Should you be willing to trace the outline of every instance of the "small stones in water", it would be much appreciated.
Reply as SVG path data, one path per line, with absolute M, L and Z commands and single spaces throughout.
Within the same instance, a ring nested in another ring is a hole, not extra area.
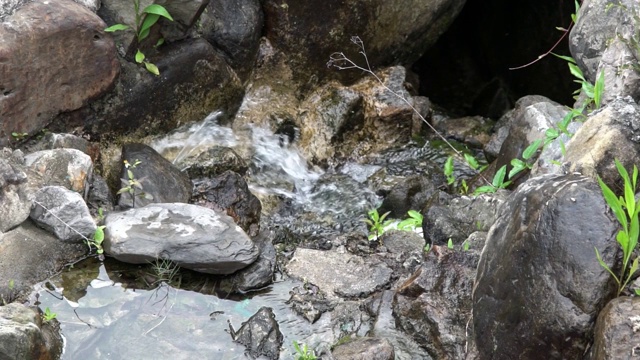
M 263 355 L 270 359 L 275 360 L 279 358 L 280 348 L 283 342 L 283 335 L 280 331 L 279 327 L 272 309 L 268 307 L 261 307 L 258 312 L 245 321 L 236 332 L 232 325 L 229 321 L 230 333 L 234 341 L 239 343 L 247 347 L 247 352 L 252 356 L 257 357 Z

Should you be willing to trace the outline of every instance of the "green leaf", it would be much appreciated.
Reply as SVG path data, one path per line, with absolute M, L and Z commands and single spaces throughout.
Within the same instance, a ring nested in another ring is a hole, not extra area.
M 466 242 L 465 240 L 463 247 L 464 251 L 468 251 L 470 246 L 469 243 L 468 239 Z
M 145 13 L 149 14 L 153 14 L 164 17 L 172 21 L 174 20 L 166 9 L 161 5 L 156 4 L 152 4 L 144 8 L 142 12 Z
M 594 101 L 596 109 L 599 109 L 601 106 L 601 102 L 604 89 L 604 70 L 602 70 L 597 80 L 596 81 L 594 88 Z
M 157 76 L 161 75 L 160 74 L 159 70 L 155 64 L 149 62 L 145 62 L 145 66 L 148 72 L 149 72 Z
M 159 17 L 159 15 L 151 13 L 146 16 L 142 24 L 142 25 L 138 31 L 138 42 L 142 42 L 146 37 L 148 37 L 151 27 L 158 21 Z
M 562 153 L 563 157 L 566 157 L 566 149 L 564 141 L 561 140 L 561 139 L 559 140 L 561 151 L 561 155 Z
M 570 63 L 576 64 L 576 60 L 569 56 L 565 56 L 553 53 L 550 53 L 553 55 Z
M 164 44 L 165 39 L 163 38 L 162 38 L 158 39 L 158 40 L 154 46 L 154 48 L 156 48 L 162 45 L 163 44 Z
M 104 240 L 104 230 L 105 226 L 98 226 L 95 231 L 93 238 L 94 242 L 98 244 L 99 246 Z
M 453 157 L 451 156 L 449 156 L 446 161 L 444 165 L 444 172 L 445 176 L 450 177 L 453 173 L 454 168 L 453 163 Z
M 509 173 L 508 176 L 510 179 L 522 171 L 527 167 L 525 163 L 522 160 L 518 159 L 512 159 L 511 162 L 512 168 Z
M 582 72 L 578 66 L 574 63 L 569 62 L 568 65 L 570 69 L 571 74 L 575 77 L 579 79 L 584 84 L 586 81 Z
M 582 82 L 581 86 L 582 90 L 589 99 L 593 100 L 594 96 L 594 86 L 585 80 L 585 81 Z
M 486 193 L 492 193 L 496 192 L 497 188 L 493 186 L 489 185 L 484 185 L 486 186 L 483 186 L 476 188 L 473 194 L 477 196 L 478 195 Z
M 125 30 L 131 28 L 127 25 L 121 24 L 115 24 L 103 30 L 106 32 L 113 32 Z
M 135 55 L 135 61 L 138 63 L 142 63 L 144 61 L 145 57 L 145 55 L 138 49 Z
M 554 128 L 550 128 L 545 131 L 545 135 L 547 139 L 554 140 L 559 136 L 559 131 Z
M 602 267 L 608 272 L 609 272 L 619 286 L 620 286 L 620 281 L 618 278 L 609 267 L 602 259 L 597 249 L 597 248 L 594 247 L 597 259 L 597 260 Z
M 624 229 L 627 229 L 628 223 L 627 225 L 627 220 L 626 216 L 618 199 L 611 189 L 604 183 L 600 177 L 598 177 L 598 182 L 601 188 L 604 197 L 607 204 L 612 210 L 615 216 L 622 225 Z
M 523 153 L 523 159 L 528 160 L 536 153 L 540 146 L 542 142 L 540 139 L 535 141 L 526 148 Z
M 451 238 L 449 238 L 447 243 L 447 247 L 450 249 L 453 249 L 454 247 L 453 243 Z
M 476 158 L 470 154 L 466 153 L 464 153 L 464 157 L 469 166 L 475 170 L 477 170 L 480 166 Z
M 508 166 L 504 165 L 496 172 L 493 179 L 492 184 L 495 188 L 502 188 L 503 186 L 506 173 L 507 167 Z

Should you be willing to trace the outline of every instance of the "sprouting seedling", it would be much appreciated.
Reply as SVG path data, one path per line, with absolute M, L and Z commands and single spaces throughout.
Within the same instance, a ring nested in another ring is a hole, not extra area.
M 417 211 L 413 210 L 409 210 L 406 214 L 410 217 L 398 223 L 397 228 L 398 230 L 407 231 L 412 231 L 418 228 L 422 228 L 423 217 L 421 213 Z
M 375 240 L 385 232 L 385 228 L 393 222 L 392 220 L 385 220 L 390 212 L 387 212 L 381 215 L 380 216 L 377 209 L 373 209 L 368 212 L 368 219 L 363 219 L 362 221 L 369 225 L 369 229 L 370 233 L 368 237 L 369 240 Z
M 132 171 L 142 162 L 137 159 L 133 162 L 135 163 L 130 163 L 126 160 L 123 161 L 126 171 L 126 179 L 121 179 L 124 186 L 117 192 L 117 194 L 128 193 L 130 194 L 132 201 L 132 207 L 136 208 L 135 207 L 135 201 L 137 196 L 141 196 L 147 199 L 152 200 L 153 196 L 144 192 L 143 191 L 143 187 L 141 183 L 142 179 L 137 179 Z
M 42 315 L 43 320 L 46 322 L 50 322 L 57 318 L 57 314 L 53 312 L 47 307 Z
M 453 249 L 454 248 L 454 244 L 453 243 L 452 238 L 449 238 L 447 243 L 447 247 L 450 249 Z
M 140 0 L 133 0 L 135 13 L 135 27 L 136 37 L 138 44 L 148 37 L 152 26 L 156 24 L 161 16 L 173 22 L 173 19 L 167 10 L 162 5 L 156 4 L 151 4 L 140 11 Z M 156 75 L 159 75 L 159 70 L 156 65 L 150 62 L 146 61 L 146 57 L 138 47 L 135 57 L 135 61 L 139 64 L 144 63 L 146 70 Z M 121 24 L 116 24 L 105 29 L 106 32 L 112 32 L 130 29 L 129 25 Z M 160 46 L 165 40 L 161 38 L 155 45 L 154 47 Z
M 508 174 L 508 178 L 511 179 L 516 175 L 526 169 L 531 169 L 534 164 L 530 161 L 540 147 L 542 143 L 542 139 L 539 139 L 530 144 L 524 151 L 522 155 L 523 160 L 517 159 L 512 159 L 511 162 L 512 168 Z

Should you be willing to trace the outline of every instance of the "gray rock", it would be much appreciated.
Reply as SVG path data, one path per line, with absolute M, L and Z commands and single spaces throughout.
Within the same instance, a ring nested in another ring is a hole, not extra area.
M 85 202 L 79 194 L 66 188 L 59 186 L 46 186 L 35 193 L 32 207 L 30 215 L 31 219 L 39 226 L 52 233 L 61 240 L 65 242 L 81 242 L 87 238 L 92 239 L 97 227 Z
M 31 206 L 31 202 L 28 198 L 27 176 L 23 170 L 21 164 L 17 163 L 11 150 L 0 153 L 0 199 L 0 233 L 8 231 L 23 222 L 28 216 Z
M 164 6 L 171 15 L 174 20 L 173 22 L 162 19 L 158 22 L 161 24 L 161 35 L 166 41 L 171 42 L 183 39 L 187 36 L 188 30 L 192 28 L 205 10 L 210 1 L 211 0 L 154 0 L 154 3 Z
M 124 208 L 135 207 L 141 207 L 153 203 L 171 203 L 176 202 L 187 203 L 192 194 L 192 184 L 188 177 L 167 160 L 165 159 L 152 148 L 146 145 L 137 143 L 130 143 L 123 146 L 120 178 L 126 180 L 121 183 L 122 188 L 128 186 L 128 179 L 127 171 L 130 170 L 133 174 L 135 179 L 141 183 L 142 189 L 136 188 L 134 194 L 127 192 L 121 193 L 117 204 Z M 139 160 L 140 162 L 136 167 L 127 169 L 124 164 L 125 159 L 132 165 Z
M 568 165 L 566 162 L 566 149 L 573 138 L 565 133 L 561 133 L 561 135 L 553 141 L 544 146 L 530 172 L 530 176 L 533 177 L 539 176 L 545 174 L 561 174 L 566 173 Z M 583 123 L 579 121 L 572 121 L 567 127 L 568 132 L 572 135 L 576 133 Z
M 581 8 L 577 15 L 578 19 L 569 36 L 569 47 L 572 55 L 583 72 L 587 80 L 594 83 L 596 79 L 598 69 L 602 56 L 610 41 L 616 37 L 616 32 L 620 25 L 628 24 L 631 20 L 628 13 L 629 11 L 617 6 L 608 6 L 608 4 L 615 4 L 607 0 L 587 0 L 582 3 Z M 621 4 L 628 9 L 633 9 L 638 3 L 633 0 L 621 0 L 614 3 Z
M 86 255 L 88 246 L 82 244 L 62 242 L 50 233 L 35 226 L 31 221 L 27 220 L 13 230 L 0 235 L 0 253 L 2 257 L 0 264 L 0 293 L 4 298 L 15 297 L 21 298 L 24 293 L 32 291 L 31 287 L 60 271 L 63 266 Z M 8 288 L 10 279 L 14 281 L 13 289 Z
M 41 177 L 42 185 L 57 185 L 62 186 L 79 193 L 84 196 L 88 190 L 88 185 L 90 182 L 93 171 L 93 164 L 91 159 L 87 154 L 75 149 L 54 149 L 34 152 L 25 156 L 25 165 Z
M 5 306 L 0 306 L 0 358 L 10 360 L 55 359 L 59 358 L 62 353 L 63 344 L 60 336 L 56 334 L 56 330 L 50 325 L 44 324 L 39 313 L 21 304 L 16 303 L 12 303 Z
M 191 200 L 194 204 L 226 212 L 230 216 L 235 220 L 237 224 L 251 236 L 258 235 L 260 228 L 260 218 L 262 207 L 258 198 L 251 193 L 245 180 L 238 174 L 231 171 L 227 171 L 214 178 L 198 180 L 194 181 L 194 194 Z
M 407 212 L 412 209 L 421 213 L 429 201 L 437 191 L 436 185 L 432 179 L 425 176 L 416 175 L 408 178 L 394 186 L 391 190 L 385 197 L 382 203 L 378 209 L 380 215 L 390 211 L 389 218 L 403 219 L 407 217 Z
M 345 253 L 339 253 L 335 251 L 326 251 L 298 248 L 293 257 L 286 267 L 287 273 L 294 278 L 306 280 L 316 285 L 326 294 L 329 299 L 335 299 L 339 296 L 349 298 L 366 296 L 386 285 L 390 281 L 391 269 L 383 263 L 374 263 L 361 257 Z
M 170 260 L 182 267 L 200 272 L 212 274 L 229 274 L 246 267 L 255 261 L 259 254 L 258 250 L 252 241 L 230 217 L 220 212 L 193 205 L 177 204 L 153 204 L 119 213 L 109 213 L 105 219 L 105 235 L 104 248 L 106 253 L 123 262 L 142 264 L 158 259 Z
M 491 228 L 481 255 L 473 295 L 473 323 L 476 344 L 481 358 L 517 359 L 556 359 L 581 358 L 589 344 L 597 312 L 615 293 L 614 283 L 609 273 L 599 265 L 593 247 L 598 249 L 604 260 L 611 268 L 617 268 L 613 263 L 620 252 L 615 237 L 619 227 L 610 214 L 597 184 L 586 177 L 577 175 L 545 175 L 530 180 L 521 185 L 501 208 L 497 221 Z
M 512 119 L 509 125 L 509 134 L 504 141 L 502 145 L 496 161 L 496 170 L 506 164 L 509 172 L 511 167 L 510 163 L 513 159 L 517 158 L 522 160 L 523 151 L 532 143 L 537 140 L 545 140 L 545 130 L 553 127 L 564 118 L 568 111 L 564 106 L 547 99 L 540 99 L 532 104 L 526 105 L 529 101 L 521 99 L 518 102 L 514 111 L 511 115 Z M 537 154 L 528 161 L 532 164 L 537 158 Z
M 631 97 L 617 98 L 599 111 L 592 113 L 589 117 L 575 134 L 566 149 L 566 161 L 570 163 L 569 171 L 579 172 L 596 180 L 599 174 L 605 183 L 614 189 L 622 187 L 622 181 L 615 167 L 614 159 L 618 159 L 630 172 L 634 164 L 640 164 L 640 108 Z
M 452 138 L 458 141 L 474 147 L 481 148 L 490 141 L 490 137 L 489 132 L 495 123 L 491 119 L 480 116 L 467 116 L 469 117 L 453 118 L 447 118 L 442 121 L 434 122 L 434 127 L 448 139 Z
M 111 211 L 114 209 L 113 196 L 105 179 L 98 175 L 94 173 L 92 180 L 89 192 L 87 198 L 87 204 L 94 215 L 99 209 L 103 209 L 103 211 Z
M 89 100 L 98 97 L 111 88 L 119 72 L 119 64 L 116 57 L 114 42 L 104 31 L 106 24 L 95 14 L 85 7 L 70 0 L 49 1 L 37 0 L 21 6 L 0 24 L 0 51 L 3 55 L 3 65 L 0 71 L 0 76 L 3 80 L 0 90 L 0 145 L 6 145 L 11 139 L 11 132 L 17 132 L 33 134 L 41 130 L 59 113 L 75 110 L 87 104 Z
M 485 194 L 475 197 L 462 196 L 449 200 L 444 203 L 434 203 L 425 210 L 423 222 L 423 233 L 427 243 L 438 245 L 446 245 L 451 238 L 453 244 L 461 244 L 471 234 L 476 231 L 487 231 L 492 226 L 499 216 L 499 210 L 509 193 L 506 191 L 500 191 L 493 194 Z
M 238 0 L 236 1 L 210 1 L 205 12 L 201 16 L 199 30 L 204 38 L 218 49 L 222 50 L 230 60 L 230 64 L 243 79 L 252 68 L 256 59 L 263 25 L 263 15 L 260 0 Z
M 95 13 L 99 9 L 101 4 L 101 0 L 73 0 L 77 3 L 86 7 L 90 10 Z
M 632 96 L 636 102 L 640 101 L 640 74 L 634 66 L 638 66 L 638 56 L 640 56 L 640 49 L 636 48 L 632 45 L 632 38 L 635 37 L 635 41 L 639 41 L 638 35 L 640 32 L 640 23 L 635 20 L 631 20 L 629 26 L 620 26 L 616 36 L 610 41 L 600 60 L 600 64 L 597 75 L 599 77 L 601 72 L 604 72 L 604 87 L 601 101 L 603 105 L 618 97 Z M 640 6 L 628 12 L 640 13 Z
M 472 337 L 473 330 L 468 326 L 472 310 L 472 292 L 479 255 L 479 250 L 462 251 L 449 249 L 445 246 L 435 246 L 425 257 L 424 262 L 417 272 L 398 289 L 394 300 L 393 307 L 397 326 L 412 337 L 417 342 L 426 349 L 434 359 L 464 359 L 466 355 L 466 344 Z
M 227 293 L 246 293 L 247 291 L 260 289 L 265 287 L 273 282 L 276 265 L 276 251 L 271 239 L 265 233 L 261 233 L 254 241 L 259 249 L 260 253 L 256 261 L 247 267 L 235 273 L 229 277 L 220 280 L 219 288 Z
M 363 337 L 365 338 L 358 338 L 337 346 L 332 350 L 332 354 L 335 360 L 395 360 L 395 354 L 393 346 L 387 339 L 379 338 Z
M 47 133 L 34 145 L 28 147 L 28 152 L 32 152 L 62 148 L 77 149 L 90 156 L 94 161 L 99 158 L 100 151 L 98 143 L 92 143 L 81 137 L 70 134 L 62 133 Z
M 186 156 L 184 159 L 176 163 L 176 166 L 187 173 L 190 178 L 209 177 L 214 177 L 220 175 L 226 171 L 232 171 L 244 176 L 248 169 L 248 166 L 244 159 L 239 156 L 233 149 L 227 147 L 217 146 L 213 146 L 198 154 Z
M 280 331 L 279 327 L 272 309 L 267 307 L 262 307 L 257 313 L 250 317 L 247 321 L 242 323 L 241 327 L 236 332 L 229 322 L 230 330 L 233 340 L 245 346 L 249 354 L 254 357 L 265 356 L 271 360 L 279 359 L 280 349 L 283 342 L 283 335 Z
M 636 297 L 619 297 L 610 301 L 599 313 L 595 328 L 594 341 L 589 358 L 595 360 L 605 360 L 630 359 L 637 356 L 638 350 L 638 344 L 640 344 L 640 316 L 640 298 Z

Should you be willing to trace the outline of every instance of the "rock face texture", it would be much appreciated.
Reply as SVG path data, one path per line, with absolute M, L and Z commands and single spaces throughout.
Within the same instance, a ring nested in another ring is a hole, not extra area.
M 55 334 L 53 327 L 43 324 L 39 314 L 35 310 L 18 303 L 12 303 L 5 306 L 0 306 L 0 358 L 4 359 L 19 360 L 44 359 L 57 359 L 61 355 L 63 346 L 62 339 L 59 335 Z
M 82 196 L 76 192 L 60 186 L 47 186 L 40 189 L 34 196 L 34 204 L 31 210 L 30 217 L 37 225 L 49 231 L 61 240 L 67 242 L 82 242 L 87 238 L 92 238 L 97 227 Z
M 546 175 L 524 182 L 502 207 L 498 219 L 490 231 L 480 259 L 473 295 L 473 320 L 476 344 L 481 358 L 502 359 L 565 359 L 582 357 L 591 337 L 596 314 L 616 292 L 611 275 L 597 263 L 594 247 L 598 249 L 605 262 L 612 268 L 619 251 L 615 236 L 619 227 L 609 213 L 598 185 L 587 177 L 576 175 Z
M 261 307 L 259 311 L 252 316 L 235 332 L 230 324 L 230 331 L 234 340 L 235 341 L 247 347 L 247 352 L 253 357 L 265 356 L 271 360 L 279 359 L 280 349 L 282 345 L 284 337 L 280 330 L 272 309 L 267 307 Z
M 636 297 L 618 297 L 608 303 L 606 307 L 599 314 L 595 329 L 594 342 L 589 359 L 598 360 L 630 359 L 634 357 L 632 354 L 637 354 L 640 341 L 640 316 L 640 299 Z
M 52 150 L 43 150 L 28 154 L 24 160 L 26 165 L 34 172 L 41 177 L 42 185 L 59 185 L 84 195 L 88 189 L 93 171 L 93 163 L 90 156 L 76 149 L 54 149 Z
M 6 145 L 11 139 L 11 133 L 16 132 L 33 134 L 39 131 L 58 113 L 78 109 L 90 100 L 103 94 L 113 85 L 120 68 L 112 38 L 102 30 L 107 26 L 98 16 L 85 7 L 70 0 L 50 1 L 38 0 L 25 4 L 6 17 L 0 27 L 0 109 L 0 145 Z
M 30 210 L 30 201 L 28 201 L 27 180 L 27 176 L 21 166 L 24 161 L 21 152 L 2 151 L 0 154 L 0 200 L 0 233 L 5 232 L 18 225 L 27 218 Z
M 225 214 L 195 205 L 177 204 L 153 204 L 119 213 L 111 213 L 105 217 L 105 235 L 104 248 L 106 253 L 123 262 L 143 264 L 158 259 L 168 259 L 182 267 L 196 271 L 212 274 L 230 274 L 253 263 L 259 255 L 258 249 L 247 235 Z

